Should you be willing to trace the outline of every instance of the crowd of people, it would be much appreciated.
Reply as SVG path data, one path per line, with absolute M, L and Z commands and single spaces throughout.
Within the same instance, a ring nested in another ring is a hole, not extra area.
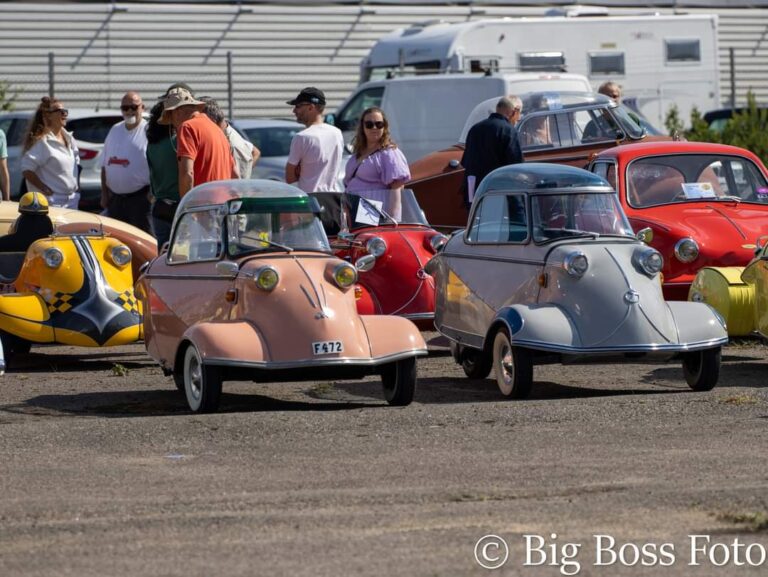
M 148 121 L 144 119 L 145 105 L 139 93 L 129 90 L 121 99 L 120 110 L 124 120 L 111 127 L 104 144 L 101 171 L 101 206 L 106 214 L 155 235 L 159 249 L 168 240 L 177 203 L 193 187 L 206 182 L 236 178 L 249 178 L 261 151 L 231 127 L 215 99 L 196 96 L 186 83 L 175 83 L 150 109 Z M 30 123 L 24 142 L 21 169 L 29 190 L 42 193 L 47 204 L 77 209 L 79 198 L 79 152 L 73 135 L 65 129 L 69 112 L 58 98 L 43 96 Z M 410 175 L 407 159 L 392 139 L 386 114 L 379 107 L 368 108 L 360 116 L 352 143 L 352 153 L 344 167 L 344 191 L 368 199 L 399 221 L 401 211 L 401 192 Z M 285 180 L 306 192 L 337 191 L 345 144 L 340 129 L 324 122 L 325 95 L 319 88 L 306 87 L 288 102 L 297 121 L 307 127 L 293 137 L 285 170 Z M 489 173 L 498 167 L 523 161 L 520 138 L 515 127 L 522 113 L 522 100 L 512 95 L 500 98 L 495 112 L 469 129 L 462 163 L 465 169 L 466 203 L 471 204 L 476 186 Z M 10 199 L 6 137 L 0 130 L 0 192 L 4 200 Z M 618 101 L 621 96 L 619 85 L 606 81 L 598 91 Z M 546 138 L 546 125 L 540 132 L 524 138 Z

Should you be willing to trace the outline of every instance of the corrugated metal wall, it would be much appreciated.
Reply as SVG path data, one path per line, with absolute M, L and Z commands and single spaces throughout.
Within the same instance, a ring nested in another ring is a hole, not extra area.
M 360 61 L 378 37 L 396 28 L 431 19 L 454 21 L 502 16 L 541 15 L 547 7 L 494 6 L 376 5 L 303 5 L 117 4 L 47 4 L 0 3 L 0 77 L 20 91 L 17 108 L 33 108 L 49 87 L 49 53 L 53 54 L 55 93 L 70 107 L 115 108 L 125 89 L 138 89 L 148 101 L 161 94 L 170 83 L 184 79 L 200 94 L 217 98 L 227 110 L 227 54 L 231 52 L 234 117 L 290 117 L 290 108 L 283 102 L 305 85 L 319 86 L 328 94 L 330 111 L 357 85 Z M 723 100 L 730 96 L 728 47 L 735 47 L 738 101 L 742 101 L 751 87 L 761 101 L 768 101 L 768 11 L 756 9 L 692 9 L 687 11 L 720 13 L 721 89 Z

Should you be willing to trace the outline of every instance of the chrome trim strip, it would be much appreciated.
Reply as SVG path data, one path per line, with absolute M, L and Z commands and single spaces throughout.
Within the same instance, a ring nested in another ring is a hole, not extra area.
M 691 343 L 673 344 L 641 344 L 628 346 L 581 348 L 534 341 L 512 339 L 512 345 L 554 352 L 586 354 L 601 353 L 625 353 L 648 352 L 688 352 L 711 348 L 722 345 L 727 344 L 728 336 L 723 338 Z
M 253 361 L 238 359 L 216 358 L 217 357 L 203 359 L 203 364 L 230 367 L 238 367 L 271 370 L 287 369 L 318 366 L 375 366 L 392 362 L 415 356 L 426 356 L 428 353 L 427 349 L 414 349 L 394 354 L 372 358 L 336 358 L 324 359 L 310 358 L 293 361 L 283 362 Z
M 409 314 L 405 314 L 400 316 L 408 319 L 423 320 L 429 320 L 434 319 L 434 313 L 413 313 Z

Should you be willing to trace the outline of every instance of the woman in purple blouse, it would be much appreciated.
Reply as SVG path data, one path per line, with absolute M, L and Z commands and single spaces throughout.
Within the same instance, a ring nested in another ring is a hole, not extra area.
M 404 184 L 411 178 L 407 160 L 403 154 L 390 139 L 389 125 L 381 108 L 373 107 L 365 110 L 361 116 L 353 142 L 354 153 L 347 162 L 344 181 L 346 192 L 369 199 L 383 202 L 383 210 L 399 222 L 402 213 L 401 194 Z

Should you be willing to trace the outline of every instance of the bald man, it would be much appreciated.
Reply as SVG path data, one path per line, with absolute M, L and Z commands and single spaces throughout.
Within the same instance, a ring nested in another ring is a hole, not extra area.
M 146 156 L 147 143 L 146 130 L 146 122 L 143 117 L 144 105 L 139 94 L 134 91 L 128 91 L 122 98 L 120 108 L 123 120 L 111 128 L 105 141 L 102 157 L 101 180 L 102 197 L 100 205 L 108 211 L 108 215 L 138 227 L 150 233 L 149 217 L 150 205 L 149 171 Z

